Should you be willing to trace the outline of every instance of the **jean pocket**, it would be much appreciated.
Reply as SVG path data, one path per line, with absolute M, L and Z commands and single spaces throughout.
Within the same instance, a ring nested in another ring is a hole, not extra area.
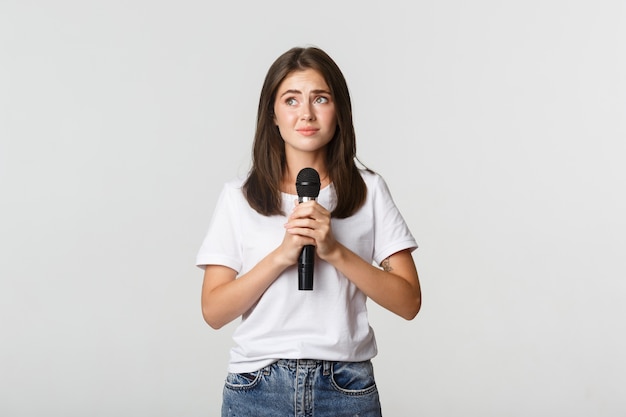
M 366 361 L 362 362 L 337 362 L 333 364 L 331 375 L 331 383 L 334 388 L 343 393 L 351 395 L 366 395 L 377 391 L 377 389 L 374 377 L 373 368 L 371 361 Z
M 261 373 L 259 370 L 254 372 L 246 373 L 228 373 L 225 383 L 225 387 L 230 389 L 237 390 L 246 390 L 254 388 L 258 383 L 260 379 Z

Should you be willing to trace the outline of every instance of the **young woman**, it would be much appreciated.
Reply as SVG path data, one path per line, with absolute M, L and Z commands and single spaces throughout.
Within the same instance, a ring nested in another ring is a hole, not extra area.
M 291 49 L 279 57 L 269 69 L 260 96 L 251 170 L 246 178 L 231 181 L 225 185 L 215 208 L 208 232 L 197 256 L 197 264 L 204 269 L 202 312 L 207 324 L 217 329 L 238 318 L 242 319 L 236 330 L 223 395 L 222 416 L 298 416 L 312 415 L 316 417 L 381 416 L 381 409 L 371 361 L 377 352 L 374 334 L 368 322 L 366 304 L 367 297 L 405 319 L 414 319 L 422 304 L 418 276 L 411 253 L 417 245 L 380 175 L 356 165 L 356 144 L 348 86 L 338 66 L 323 50 L 310 47 Z M 321 190 L 317 199 L 297 204 L 296 177 L 302 168 L 313 168 L 320 174 Z M 298 257 L 305 245 L 315 245 L 314 286 L 313 291 L 298 291 Z

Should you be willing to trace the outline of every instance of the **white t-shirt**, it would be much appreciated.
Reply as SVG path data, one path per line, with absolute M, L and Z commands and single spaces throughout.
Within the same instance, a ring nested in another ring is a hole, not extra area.
M 287 269 L 274 281 L 255 305 L 243 317 L 233 336 L 235 343 L 230 355 L 229 372 L 252 372 L 281 359 L 309 359 L 343 361 L 361 361 L 373 358 L 377 352 L 374 334 L 368 321 L 365 295 L 343 275 L 328 263 L 316 258 L 314 269 L 314 289 L 310 291 L 298 291 L 297 265 Z M 241 276 L 251 269 L 270 252 L 280 245 L 284 236 L 286 215 L 263 216 L 249 206 L 241 190 L 243 180 L 239 179 L 225 184 L 213 214 L 207 234 L 197 256 L 196 264 L 201 267 L 211 264 L 223 265 L 234 269 Z M 332 231 L 335 239 L 370 263 L 378 264 L 387 257 L 401 250 L 418 248 L 416 242 L 397 208 L 383 179 L 378 174 L 360 170 L 368 189 L 365 203 L 355 214 L 345 219 L 331 219 Z M 332 184 L 320 190 L 317 202 L 332 212 L 336 204 L 336 194 Z M 290 213 L 298 196 L 283 193 L 283 212 Z

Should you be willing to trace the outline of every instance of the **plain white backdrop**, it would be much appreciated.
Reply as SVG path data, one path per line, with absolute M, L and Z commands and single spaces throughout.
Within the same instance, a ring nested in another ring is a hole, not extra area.
M 541 0 L 517 1 L 273 1 L 253 2 L 0 0 L 0 414 L 4 417 L 65 416 L 218 416 L 233 324 L 216 332 L 203 323 L 199 303 L 202 272 L 193 263 L 223 182 L 248 170 L 259 92 L 267 69 L 277 56 L 293 46 L 316 45 L 326 50 L 344 71 L 352 94 L 360 160 L 383 175 L 421 247 L 414 253 L 423 288 L 423 310 L 409 323 L 372 304 L 370 315 L 381 353 L 373 360 L 386 417 L 626 416 L 626 219 L 626 3 L 622 1 Z

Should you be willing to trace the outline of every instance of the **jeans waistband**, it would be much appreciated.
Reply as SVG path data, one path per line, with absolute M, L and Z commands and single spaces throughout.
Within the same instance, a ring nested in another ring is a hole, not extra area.
M 276 362 L 276 366 L 281 366 L 287 368 L 291 370 L 302 369 L 313 369 L 318 367 L 322 367 L 325 374 L 329 372 L 334 362 L 332 361 L 321 360 L 307 359 L 281 359 Z

